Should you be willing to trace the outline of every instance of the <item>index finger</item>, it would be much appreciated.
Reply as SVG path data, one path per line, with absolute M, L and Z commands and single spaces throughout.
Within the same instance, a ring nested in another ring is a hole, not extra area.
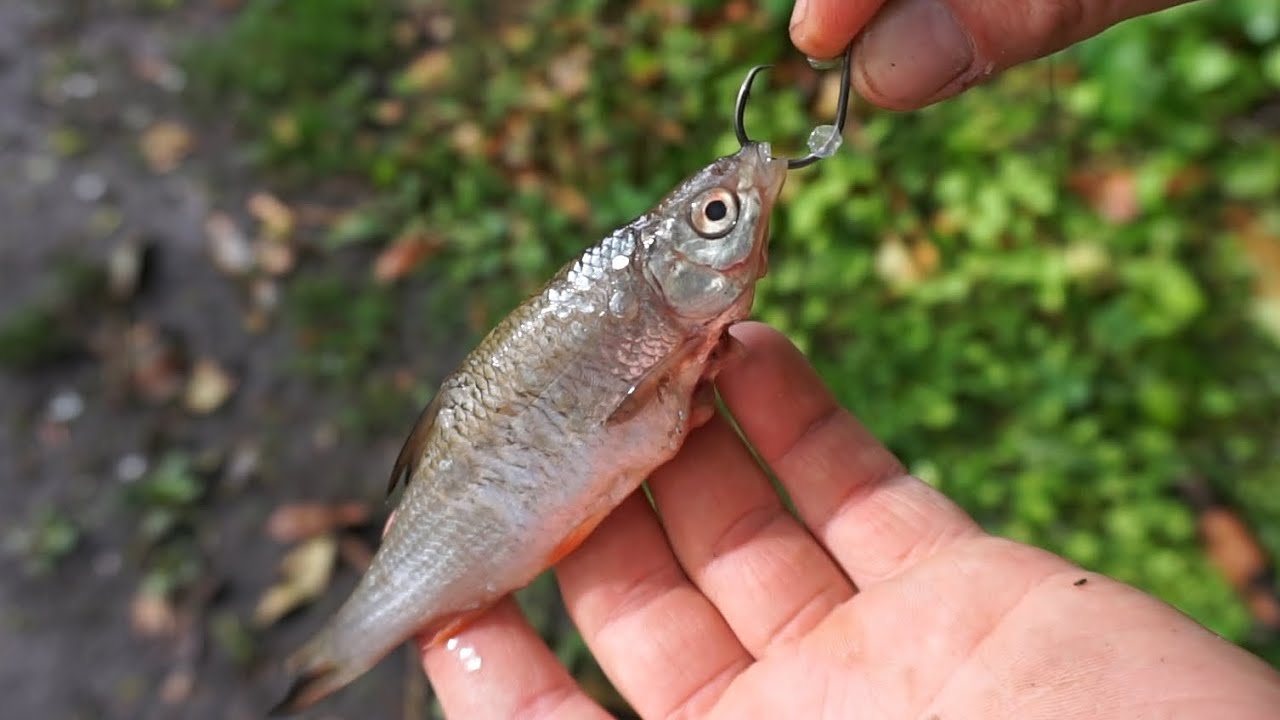
M 821 59 L 833 58 L 842 54 L 856 34 L 866 25 L 883 4 L 885 0 L 856 0 L 840 2 L 833 2 L 826 0 L 796 0 L 790 23 L 790 32 L 793 43 L 808 56 Z
M 741 323 L 730 331 L 747 347 L 744 357 L 726 367 L 717 380 L 721 395 L 748 439 L 790 495 L 802 520 L 858 587 L 865 587 L 898 574 L 957 540 L 982 534 L 976 523 L 960 508 L 934 488 L 908 474 L 902 464 L 849 413 L 841 407 L 801 352 L 782 334 L 760 323 Z
M 521 614 L 515 602 L 509 596 L 443 645 L 433 645 L 421 637 L 416 640 L 424 667 L 448 717 L 455 718 L 508 718 L 590 720 L 604 720 L 610 716 L 582 690 Z

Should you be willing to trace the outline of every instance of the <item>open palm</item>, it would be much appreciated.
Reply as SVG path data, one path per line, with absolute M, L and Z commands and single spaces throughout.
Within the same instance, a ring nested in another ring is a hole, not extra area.
M 751 322 L 733 328 L 747 350 L 727 366 L 716 383 L 743 431 L 791 495 L 800 519 L 787 512 L 766 476 L 723 417 L 695 431 L 678 456 L 650 478 L 656 510 L 637 492 L 556 570 L 569 611 L 602 667 L 644 718 L 997 718 L 1276 717 L 1280 710 L 1280 676 L 1262 662 L 1208 632 L 1168 606 L 1130 587 L 1081 570 L 1053 554 L 986 535 L 965 513 L 934 489 L 905 473 L 900 463 L 835 402 L 799 352 L 779 333 Z M 458 642 L 483 657 L 483 670 L 472 673 L 447 646 L 423 650 L 424 664 L 450 718 L 602 718 L 608 716 L 575 683 L 508 600 L 463 632 Z

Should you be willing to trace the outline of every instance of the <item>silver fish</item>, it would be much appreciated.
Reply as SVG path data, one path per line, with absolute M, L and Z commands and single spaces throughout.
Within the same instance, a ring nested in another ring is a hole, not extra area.
M 650 211 L 589 248 L 501 322 L 444 382 L 410 435 L 393 469 L 391 485 L 406 476 L 408 484 L 385 540 L 353 594 L 321 632 L 288 661 L 297 680 L 274 714 L 297 711 L 353 681 L 409 637 L 421 634 L 441 643 L 506 594 L 524 586 L 575 548 L 605 516 L 680 448 L 699 413 L 699 391 L 714 375 L 730 341 L 726 328 L 749 315 L 756 283 L 765 273 L 768 220 L 786 176 L 787 159 L 772 157 L 768 144 L 748 142 L 736 154 L 720 158 L 680 184 Z

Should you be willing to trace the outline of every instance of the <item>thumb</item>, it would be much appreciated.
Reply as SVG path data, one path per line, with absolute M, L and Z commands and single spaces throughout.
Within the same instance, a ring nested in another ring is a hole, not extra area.
M 1125 19 L 1179 4 L 1184 0 L 887 0 L 798 0 L 792 17 L 791 36 L 798 49 L 813 57 L 826 58 L 838 55 L 857 33 L 853 82 L 859 93 L 875 104 L 898 110 L 914 109 L 948 98 L 1006 68 L 1049 54 L 1094 35 Z

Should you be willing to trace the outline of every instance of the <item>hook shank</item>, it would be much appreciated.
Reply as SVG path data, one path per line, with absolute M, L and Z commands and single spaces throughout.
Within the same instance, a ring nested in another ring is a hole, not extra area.
M 735 136 L 742 147 L 751 142 L 745 127 L 745 111 L 751 88 L 757 75 L 771 65 L 760 65 L 750 69 L 739 90 L 735 104 L 734 123 Z M 837 113 L 834 124 L 837 133 L 843 133 L 847 117 L 850 88 L 853 47 L 852 42 L 844 54 L 841 64 L 841 80 Z M 787 169 L 799 169 L 820 160 L 823 156 L 812 152 L 803 158 L 787 158 Z

